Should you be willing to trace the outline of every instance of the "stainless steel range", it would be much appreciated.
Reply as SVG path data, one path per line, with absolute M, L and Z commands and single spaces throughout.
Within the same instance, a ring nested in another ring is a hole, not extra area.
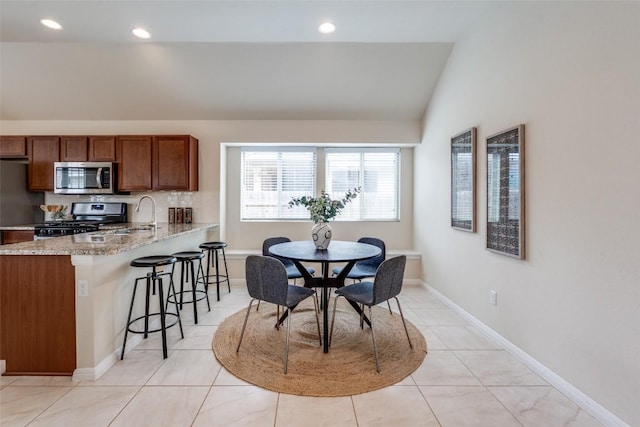
M 68 235 L 97 231 L 101 225 L 105 224 L 122 223 L 127 222 L 127 203 L 99 202 L 76 202 L 72 204 L 71 212 L 73 220 L 67 221 L 50 221 L 35 226 L 34 231 L 34 238 L 37 240 Z

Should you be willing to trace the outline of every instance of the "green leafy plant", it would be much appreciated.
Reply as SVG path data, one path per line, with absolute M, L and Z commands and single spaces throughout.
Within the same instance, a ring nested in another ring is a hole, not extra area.
M 325 190 L 321 190 L 321 195 L 318 197 L 312 197 L 304 196 L 291 199 L 288 204 L 290 209 L 296 206 L 305 206 L 309 212 L 311 220 L 315 223 L 326 222 L 334 218 L 344 209 L 347 204 L 357 197 L 357 195 L 361 190 L 360 186 L 352 190 L 348 190 L 343 198 L 338 200 L 333 200 Z

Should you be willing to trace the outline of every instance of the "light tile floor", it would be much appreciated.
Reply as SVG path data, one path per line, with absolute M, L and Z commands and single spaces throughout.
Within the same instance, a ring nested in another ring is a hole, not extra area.
M 482 334 L 420 286 L 404 286 L 401 298 L 406 317 L 425 335 L 429 351 L 422 365 L 411 375 L 396 385 L 372 392 L 348 397 L 318 398 L 281 394 L 259 388 L 241 381 L 226 371 L 216 360 L 210 347 L 217 326 L 227 316 L 246 307 L 249 299 L 244 286 L 232 286 L 232 293 L 224 293 L 219 303 L 212 295 L 211 313 L 204 307 L 199 308 L 199 325 L 193 325 L 193 314 L 187 306 L 182 312 L 186 338 L 179 340 L 177 328 L 170 328 L 170 357 L 162 360 L 160 334 L 154 334 L 126 353 L 124 361 L 119 361 L 96 382 L 73 382 L 67 377 L 0 377 L 0 423 L 2 427 L 25 426 L 277 426 L 475 426 L 544 426 L 596 426 L 600 424 L 586 412 Z

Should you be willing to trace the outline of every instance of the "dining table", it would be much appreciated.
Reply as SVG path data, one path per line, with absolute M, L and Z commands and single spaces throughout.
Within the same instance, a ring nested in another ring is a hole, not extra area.
M 329 335 L 328 312 L 330 293 L 330 288 L 339 288 L 344 286 L 344 280 L 357 261 L 369 259 L 381 255 L 381 249 L 376 246 L 364 243 L 347 241 L 331 241 L 329 247 L 323 250 L 317 249 L 313 241 L 291 241 L 270 246 L 269 253 L 273 256 L 290 260 L 294 263 L 303 277 L 305 287 L 321 289 L 321 308 L 323 312 L 323 350 L 326 354 L 329 350 Z M 313 276 L 301 262 L 318 263 L 322 265 L 320 278 Z M 330 276 L 330 267 L 331 263 L 347 263 L 336 276 Z M 361 313 L 361 309 L 356 303 L 350 302 L 356 312 Z M 288 316 L 288 311 L 283 314 L 280 323 Z M 366 323 L 370 321 L 365 318 Z

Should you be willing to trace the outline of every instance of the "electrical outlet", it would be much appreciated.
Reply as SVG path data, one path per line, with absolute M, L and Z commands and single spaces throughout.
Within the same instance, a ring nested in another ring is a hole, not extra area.
M 77 283 L 78 291 L 78 295 L 82 297 L 85 297 L 89 295 L 88 281 L 86 280 L 78 280 Z
M 492 305 L 497 306 L 497 292 L 494 290 L 490 290 L 489 295 L 489 303 Z

